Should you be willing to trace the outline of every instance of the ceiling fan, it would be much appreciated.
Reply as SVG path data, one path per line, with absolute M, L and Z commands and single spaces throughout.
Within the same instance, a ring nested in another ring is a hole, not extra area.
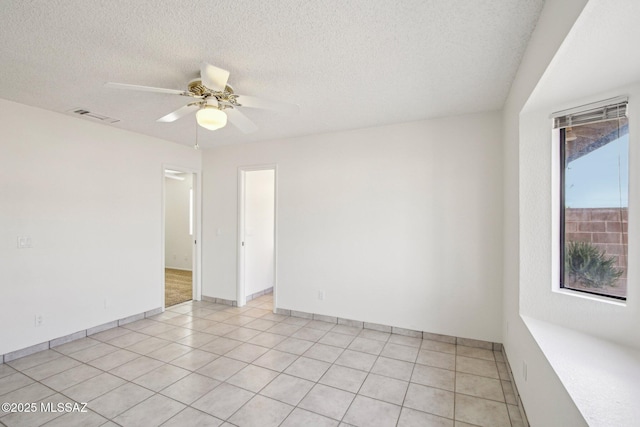
M 173 122 L 195 111 L 197 123 L 206 129 L 215 130 L 224 127 L 227 123 L 227 119 L 244 133 L 250 133 L 256 131 L 257 127 L 249 118 L 239 111 L 239 107 L 265 109 L 287 114 L 296 114 L 299 110 L 299 105 L 267 100 L 250 96 L 236 94 L 231 86 L 227 84 L 230 73 L 226 70 L 214 66 L 202 61 L 200 69 L 200 78 L 189 81 L 187 91 L 119 83 L 107 82 L 106 86 L 114 88 L 180 95 L 192 98 L 192 102 L 158 119 L 157 122 Z

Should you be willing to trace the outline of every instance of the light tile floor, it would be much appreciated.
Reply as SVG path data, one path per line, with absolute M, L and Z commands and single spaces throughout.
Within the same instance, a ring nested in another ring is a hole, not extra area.
M 523 426 L 502 354 L 498 352 L 273 314 L 271 295 L 264 295 L 239 308 L 205 302 L 187 302 L 170 308 L 162 314 L 103 332 L 0 365 L 0 401 L 19 404 L 36 403 L 36 412 L 0 413 L 0 424 L 7 426 L 233 426 L 399 426 L 492 426 Z M 87 402 L 87 412 L 41 412 L 41 405 L 68 403 L 72 409 L 75 402 Z

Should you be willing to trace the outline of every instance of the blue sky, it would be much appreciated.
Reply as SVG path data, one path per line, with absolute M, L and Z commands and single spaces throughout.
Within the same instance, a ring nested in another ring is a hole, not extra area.
M 565 206 L 571 208 L 594 208 L 617 207 L 628 207 L 628 133 L 619 138 L 570 163 L 565 172 Z

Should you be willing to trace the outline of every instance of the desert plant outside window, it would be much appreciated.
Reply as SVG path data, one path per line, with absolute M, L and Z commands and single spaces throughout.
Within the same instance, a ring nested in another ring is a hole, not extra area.
M 629 171 L 628 167 L 629 139 L 626 98 L 617 98 L 553 114 L 554 126 L 560 133 L 560 279 L 561 288 L 624 300 L 627 296 L 628 198 Z

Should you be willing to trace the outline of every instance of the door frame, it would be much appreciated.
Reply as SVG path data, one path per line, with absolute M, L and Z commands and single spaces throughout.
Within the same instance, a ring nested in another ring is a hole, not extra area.
M 275 313 L 277 297 L 277 280 L 278 276 L 277 267 L 277 252 L 278 244 L 277 240 L 278 206 L 278 173 L 277 164 L 261 164 L 255 165 L 238 167 L 238 213 L 237 222 L 238 226 L 237 235 L 237 257 L 238 261 L 237 266 L 237 292 L 236 296 L 237 306 L 241 307 L 246 304 L 245 283 L 245 276 L 244 271 L 246 262 L 244 250 L 245 220 L 246 172 L 269 170 L 274 170 L 274 233 L 273 280 L 273 310 Z
M 202 175 L 201 170 L 169 163 L 163 163 L 161 168 L 162 190 L 161 215 L 161 292 L 162 310 L 165 311 L 165 241 L 166 219 L 165 215 L 166 193 L 166 186 L 165 169 L 169 169 L 192 174 L 193 196 L 193 235 L 194 243 L 192 247 L 192 299 L 196 301 L 200 301 L 202 292 L 201 280 L 202 234 L 202 217 L 201 213 L 202 201 Z

